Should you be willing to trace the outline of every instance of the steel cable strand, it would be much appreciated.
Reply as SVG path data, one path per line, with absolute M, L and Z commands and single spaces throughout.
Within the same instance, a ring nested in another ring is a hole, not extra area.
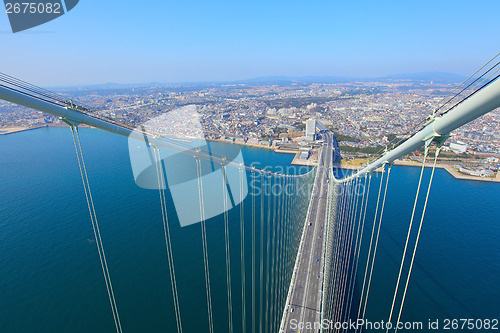
M 241 279 L 241 295 L 242 303 L 241 307 L 242 311 L 242 332 L 245 333 L 246 331 L 246 295 L 245 256 L 245 243 L 244 220 L 244 200 L 243 187 L 244 183 L 243 176 L 243 170 L 239 168 L 240 192 L 240 243 Z
M 335 322 L 341 322 L 343 311 L 345 292 L 345 286 L 346 288 L 345 280 L 347 275 L 350 250 L 349 246 L 350 242 L 352 227 L 353 226 L 352 219 L 352 212 L 356 198 L 353 194 L 353 190 L 356 186 L 359 177 L 356 177 L 351 183 L 351 187 L 349 193 L 350 197 L 347 209 L 343 219 L 343 224 L 345 225 L 343 246 L 342 251 L 342 261 L 340 265 L 339 289 L 338 291 L 339 295 L 337 305 L 337 313 L 335 318 Z
M 329 192 L 329 215 L 326 229 L 326 248 L 325 267 L 323 279 L 323 294 L 322 296 L 323 300 L 321 312 L 322 319 L 329 319 L 330 297 L 330 289 L 331 283 L 330 283 L 333 265 L 333 261 L 332 261 L 334 241 L 335 224 L 338 208 L 340 198 L 339 197 L 339 189 L 342 185 L 338 186 L 334 185 L 334 182 L 331 182 Z
M 438 156 L 442 147 L 437 147 L 435 152 L 435 156 L 431 174 L 426 195 L 419 227 L 417 234 L 410 264 L 409 270 L 406 281 L 402 300 L 401 305 L 399 310 L 397 322 L 401 321 L 400 320 L 404 304 L 407 292 L 407 290 L 413 267 L 415 256 L 419 242 L 420 237 L 424 218 L 428 202 L 430 192 L 433 180 L 435 170 Z M 396 325 L 395 333 L 397 332 L 398 328 Z
M 294 262 L 293 258 L 294 258 L 296 254 L 293 248 L 294 243 L 294 239 L 296 224 L 298 224 L 298 220 L 295 219 L 295 207 L 297 195 L 296 188 L 296 179 L 291 177 L 292 195 L 290 196 L 288 225 L 287 258 L 286 260 L 287 264 L 287 272 L 288 270 L 286 281 L 289 281 L 288 289 L 290 285 L 293 272 Z
M 255 273 L 255 234 L 256 212 L 255 208 L 256 202 L 255 185 L 254 178 L 255 174 L 252 170 L 251 175 L 252 180 L 251 185 L 252 189 L 251 194 L 252 195 L 251 202 L 251 206 L 252 210 L 251 215 L 251 249 L 252 253 L 251 268 L 251 298 L 252 312 L 251 317 L 252 333 L 255 333 Z
M 284 213 L 282 219 L 282 245 L 281 254 L 282 258 L 281 263 L 280 286 L 280 296 L 279 300 L 280 308 L 285 311 L 284 307 L 284 303 L 286 296 L 286 278 L 287 270 L 286 272 L 287 260 L 287 249 L 288 245 L 287 241 L 289 221 L 289 201 L 290 197 L 288 192 L 289 178 L 288 176 L 284 176 L 284 182 L 285 184 L 283 188 L 284 197 L 283 201 L 283 209 Z
M 398 292 L 400 281 L 405 260 L 408 246 L 413 224 L 415 214 L 419 195 L 425 166 L 426 159 L 428 155 L 429 146 L 431 145 L 429 141 L 425 146 L 424 153 L 420 175 L 416 193 L 412 212 L 407 235 L 403 252 L 400 266 L 397 281 L 391 306 L 390 313 L 388 320 L 388 322 L 391 322 L 394 308 Z M 388 332 L 389 328 L 385 331 Z
M 292 263 L 293 259 L 292 243 L 294 230 L 293 229 L 295 224 L 294 221 L 293 207 L 295 196 L 295 179 L 291 177 L 289 179 L 290 182 L 287 188 L 287 193 L 288 197 L 288 217 L 286 222 L 286 226 L 285 259 L 285 267 L 284 278 L 285 284 L 283 298 L 283 303 L 285 308 L 286 304 L 287 292 L 290 286 L 293 267 Z M 288 189 L 291 189 L 289 193 Z
M 335 321 L 339 316 L 339 301 L 340 287 L 341 289 L 340 283 L 342 272 L 340 268 L 342 267 L 344 257 L 345 239 L 346 237 L 345 232 L 347 227 L 344 221 L 346 215 L 349 208 L 350 201 L 349 194 L 351 190 L 353 182 L 354 181 L 350 180 L 347 185 L 345 189 L 345 195 L 342 212 L 339 218 L 338 222 L 338 226 L 339 230 L 337 242 L 337 248 L 336 252 L 337 254 L 334 269 L 335 274 L 333 286 L 333 298 L 332 315 L 331 319 L 335 322 Z
M 212 312 L 211 293 L 210 280 L 208 254 L 208 250 L 206 232 L 204 205 L 204 195 L 203 190 L 202 175 L 201 162 L 199 158 L 195 157 L 197 169 L 198 193 L 200 209 L 201 227 L 202 243 L 204 262 L 205 280 L 206 290 L 207 304 L 207 308 L 209 327 L 209 332 L 213 333 L 213 321 Z
M 266 296 L 265 309 L 265 332 L 269 333 L 269 327 L 270 307 L 270 285 L 271 269 L 270 265 L 271 261 L 270 257 L 271 255 L 271 235 L 272 231 L 271 226 L 272 222 L 271 215 L 271 211 L 274 210 L 274 207 L 272 199 L 272 194 L 273 178 L 269 175 L 267 175 L 269 186 L 266 188 L 269 189 L 267 201 L 267 215 L 266 238 L 266 290 L 265 294 Z
M 264 212 L 265 212 L 264 208 L 264 192 L 265 188 L 264 183 L 264 175 L 262 172 L 260 175 L 261 192 L 260 193 L 260 249 L 259 253 L 260 259 L 259 292 L 259 333 L 263 333 L 263 317 L 264 307 L 263 303 L 264 297 L 264 221 L 265 217 Z
M 273 207 L 272 230 L 271 255 L 271 268 L 270 291 L 270 314 L 269 331 L 273 333 L 274 321 L 274 316 L 275 302 L 274 297 L 275 292 L 274 285 L 275 281 L 276 267 L 275 263 L 276 259 L 276 239 L 277 209 L 277 202 L 278 204 L 277 196 L 274 192 L 274 185 L 276 185 L 277 176 L 274 174 L 274 182 L 273 187 L 271 190 L 273 197 Z
M 354 180 L 351 180 L 347 189 L 346 196 L 346 202 L 344 211 L 339 222 L 341 224 L 340 235 L 341 235 L 339 249 L 339 258 L 337 266 L 335 269 L 337 275 L 335 283 L 336 287 L 335 294 L 336 295 L 335 302 L 335 316 L 332 318 L 334 322 L 337 322 L 340 316 L 341 306 L 342 299 L 341 301 L 342 286 L 343 288 L 342 282 L 344 274 L 345 257 L 346 255 L 348 232 L 349 225 L 347 217 L 351 208 L 352 202 L 353 197 L 351 196 L 352 190 L 354 184 Z
M 340 316 L 338 320 L 340 322 L 346 312 L 344 305 L 346 304 L 345 300 L 347 287 L 348 287 L 347 280 L 348 279 L 351 265 L 352 242 L 354 234 L 355 223 L 357 214 L 357 204 L 358 202 L 357 189 L 360 179 L 359 177 L 356 177 L 352 193 L 353 198 L 348 218 L 349 223 L 347 243 L 346 252 L 346 257 L 343 269 L 343 274 L 344 274 L 341 285 L 342 287 L 342 293 L 340 305 Z M 354 210 L 354 216 L 353 212 Z
M 341 235 L 342 225 L 341 221 L 341 217 L 345 208 L 345 204 L 347 197 L 348 187 L 350 183 L 350 181 L 342 185 L 340 201 L 340 209 L 337 215 L 334 226 L 335 230 L 335 238 L 333 256 L 333 268 L 331 271 L 331 276 L 330 280 L 332 281 L 330 289 L 330 302 L 328 319 L 333 320 L 334 308 L 336 300 L 335 294 L 336 288 L 336 282 L 338 274 L 337 269 L 338 262 L 339 258 L 339 254 Z
M 373 222 L 372 230 L 368 250 L 363 281 L 361 292 L 360 301 L 358 309 L 357 319 L 365 319 L 361 315 L 361 310 L 363 306 L 364 294 L 368 272 L 368 268 L 371 260 L 371 254 L 374 236 L 375 234 L 377 216 L 378 214 L 379 204 L 382 188 L 385 171 L 385 165 L 380 180 L 379 188 L 378 192 L 375 212 Z M 357 333 L 357 327 L 356 330 Z
M 371 173 L 368 177 L 368 185 L 365 189 L 364 194 L 366 194 L 366 198 L 362 199 L 364 200 L 362 208 L 362 212 L 360 214 L 360 218 L 361 228 L 359 242 L 357 245 L 357 250 L 356 257 L 354 265 L 355 269 L 352 278 L 353 284 L 353 288 L 352 288 L 348 305 L 348 318 L 350 318 L 351 311 L 354 292 L 355 283 L 357 275 L 359 260 L 360 253 L 363 237 L 367 206 L 369 198 L 369 194 L 371 181 Z M 365 174 L 365 185 L 366 181 L 367 174 Z
M 366 311 L 367 304 L 371 283 L 373 273 L 374 263 L 375 262 L 378 245 L 379 238 L 381 227 L 382 220 L 384 211 L 388 186 L 391 169 L 392 165 L 390 164 L 389 164 L 386 181 L 384 193 L 378 226 L 375 245 L 374 247 L 373 258 L 371 265 L 370 273 L 368 281 L 367 291 L 365 296 L 365 300 L 362 319 L 363 318 L 364 318 Z
M 332 190 L 333 186 L 333 182 L 328 186 L 327 201 L 327 217 L 324 236 L 325 240 L 325 245 L 323 257 L 323 266 L 322 277 L 321 292 L 320 315 L 320 323 L 325 318 L 328 295 L 328 288 L 330 269 L 330 261 L 331 257 L 330 250 L 331 234 L 330 236 L 333 205 L 333 201 L 332 197 L 334 190 Z M 320 333 L 324 332 L 325 329 L 322 326 L 320 329 Z
M 450 99 L 445 103 L 441 103 L 447 98 L 451 95 L 459 88 L 472 78 L 490 63 L 496 58 L 500 55 L 500 53 L 498 53 L 486 63 L 481 67 L 477 70 L 465 80 L 444 97 L 440 100 L 440 106 L 433 111 L 433 114 L 435 114 L 448 103 L 471 85 L 474 83 L 485 74 L 491 70 L 493 68 L 498 65 L 498 63 L 496 64 L 491 68 L 466 87 L 462 89 L 459 93 L 457 93 Z
M 349 224 L 347 217 L 351 208 L 352 200 L 353 197 L 351 196 L 354 180 L 349 182 L 349 185 L 346 196 L 347 194 L 346 206 L 342 216 L 340 220 L 341 228 L 340 230 L 341 234 L 341 240 L 339 248 L 339 257 L 338 264 L 335 270 L 337 272 L 336 282 L 335 280 L 336 289 L 335 293 L 336 297 L 335 302 L 334 317 L 331 319 L 335 322 L 337 322 L 340 316 L 341 306 L 342 301 L 341 298 L 342 289 L 343 285 L 342 282 L 344 274 L 344 269 L 346 253 Z
M 87 174 L 77 126 L 69 126 L 72 132 L 73 140 L 81 177 L 84 188 L 85 195 L 90 216 L 94 235 L 96 242 L 99 257 L 109 299 L 116 331 L 121 333 L 122 329 L 112 285 L 103 246 L 94 206 L 92 196 L 90 190 L 90 186 Z
M 223 191 L 224 211 L 224 228 L 225 248 L 226 270 L 227 298 L 228 302 L 228 332 L 231 333 L 233 332 L 233 315 L 232 296 L 231 273 L 230 245 L 229 228 L 229 221 L 227 199 L 228 194 L 227 191 L 227 181 L 226 168 L 224 164 L 221 164 L 221 169 L 223 177 L 222 187 Z
M 280 185 L 279 190 L 278 203 L 278 207 L 276 223 L 276 248 L 275 253 L 276 257 L 276 261 L 275 270 L 276 268 L 275 278 L 273 286 L 274 291 L 273 304 L 273 308 L 274 312 L 273 317 L 273 324 L 272 331 L 276 333 L 279 317 L 279 309 L 278 305 L 279 289 L 279 280 L 281 276 L 279 275 L 280 271 L 280 262 L 281 258 L 280 256 L 281 236 L 282 222 L 283 187 L 283 178 L 278 175 L 279 183 Z
M 342 306 L 346 308 L 343 309 L 344 316 L 343 317 L 343 322 L 347 321 L 349 296 L 351 292 L 352 282 L 352 272 L 354 268 L 351 262 L 351 257 L 356 255 L 356 253 L 353 254 L 354 229 L 356 229 L 356 243 L 357 243 L 360 229 L 360 223 L 356 223 L 359 205 L 359 201 L 358 188 L 360 184 L 361 180 L 358 176 L 357 181 L 354 191 L 355 199 L 354 208 L 354 215 L 352 218 L 352 223 L 351 234 L 348 247 L 349 251 L 347 260 L 347 264 L 346 275 L 344 281 L 344 290 Z M 354 247 L 354 251 L 356 252 L 357 246 L 355 243 Z M 365 179 L 366 182 L 366 176 Z
M 154 149 L 155 163 L 157 175 L 160 200 L 164 233 L 169 271 L 172 290 L 172 294 L 174 306 L 174 310 L 176 319 L 177 330 L 179 333 L 182 332 L 182 326 L 181 319 L 180 308 L 178 300 L 178 296 L 176 280 L 175 269 L 173 261 L 173 256 L 171 244 L 170 229 L 169 230 L 167 210 L 165 198 L 165 194 L 163 188 L 166 184 L 163 178 L 163 171 L 165 171 L 161 169 L 161 157 L 159 149 L 155 147 Z
M 283 259 L 284 240 L 283 236 L 284 226 L 284 222 L 286 211 L 285 205 L 286 201 L 286 195 L 284 195 L 284 191 L 286 179 L 285 177 L 280 177 L 282 184 L 280 191 L 280 213 L 278 235 L 278 252 L 277 254 L 278 258 L 277 265 L 277 269 L 276 294 L 276 322 L 275 327 L 278 327 L 279 331 L 279 323 L 281 304 L 282 291 L 283 263 L 284 257 Z

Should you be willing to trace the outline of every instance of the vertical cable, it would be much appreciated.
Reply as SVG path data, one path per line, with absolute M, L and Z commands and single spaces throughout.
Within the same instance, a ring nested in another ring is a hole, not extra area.
M 375 233 L 377 216 L 379 207 L 379 203 L 381 195 L 382 188 L 385 171 L 385 165 L 381 176 L 378 193 L 373 223 L 370 241 L 368 249 L 367 259 L 366 263 L 365 270 L 362 287 L 361 289 L 360 304 L 359 303 L 357 318 L 359 319 L 363 319 L 361 316 L 361 311 L 363 304 L 364 294 L 369 265 L 370 265 L 371 257 L 372 246 Z M 357 333 L 357 328 L 356 331 Z
M 240 247 L 241 269 L 241 284 L 242 306 L 242 332 L 245 333 L 246 331 L 246 292 L 245 269 L 245 243 L 244 220 L 244 202 L 243 184 L 244 186 L 243 175 L 244 169 L 239 168 L 240 188 Z
M 180 310 L 176 280 L 175 269 L 173 260 L 173 256 L 171 244 L 170 230 L 169 227 L 166 202 L 163 186 L 167 184 L 163 178 L 163 172 L 161 164 L 162 162 L 160 152 L 156 146 L 154 149 L 155 163 L 158 181 L 158 186 L 161 206 L 164 235 L 166 247 L 169 270 L 170 276 L 173 300 L 174 306 L 174 310 L 176 319 L 177 331 L 180 333 L 182 332 L 182 326 Z
M 269 329 L 270 303 L 271 302 L 270 295 L 270 285 L 271 269 L 270 265 L 271 259 L 270 260 L 271 252 L 271 226 L 272 222 L 271 217 L 271 211 L 274 207 L 271 200 L 272 198 L 273 178 L 268 174 L 269 191 L 268 196 L 268 212 L 267 216 L 266 249 L 266 300 L 265 323 L 265 329 L 266 333 L 269 333 Z
M 260 259 L 260 265 L 259 288 L 259 333 L 263 333 L 263 316 L 264 308 L 263 304 L 264 294 L 264 221 L 265 217 L 264 216 L 264 193 L 265 189 L 264 182 L 264 174 L 262 171 L 260 174 L 261 189 L 260 196 L 260 249 L 259 253 Z
M 441 149 L 441 147 L 437 147 L 436 149 L 434 161 L 428 187 L 424 204 L 421 218 L 414 247 L 411 260 L 406 282 L 405 286 L 402 300 L 401 305 L 399 311 L 398 318 L 397 322 L 399 322 L 404 304 L 408 286 L 413 266 L 416 252 L 419 241 L 420 236 L 423 222 L 428 202 L 428 200 L 432 183 L 438 156 Z M 395 332 L 397 332 L 397 326 Z
M 201 163 L 198 157 L 195 157 L 197 169 L 198 191 L 200 210 L 201 227 L 202 235 L 203 254 L 204 258 L 205 281 L 206 287 L 207 307 L 209 326 L 209 332 L 213 333 L 213 324 L 212 311 L 211 296 L 210 279 L 208 257 L 208 251 L 206 233 L 205 219 L 204 204 L 204 198 L 202 178 L 202 172 Z
M 256 328 L 255 315 L 255 267 L 255 235 L 256 212 L 255 207 L 256 203 L 255 184 L 255 174 L 253 170 L 251 173 L 252 180 L 251 185 L 252 183 L 252 200 L 251 227 L 252 238 L 251 240 L 252 254 L 251 269 L 252 273 L 251 284 L 252 292 L 251 296 L 252 310 L 252 333 L 255 333 Z
M 394 308 L 396 300 L 400 282 L 401 277 L 406 255 L 414 219 L 417 204 L 421 186 L 425 165 L 426 160 L 428 153 L 430 142 L 425 144 L 424 153 L 421 170 L 418 184 L 415 198 L 411 217 L 410 221 L 407 235 L 404 248 L 397 281 L 392 302 L 388 322 L 391 322 Z M 388 332 L 389 328 L 385 331 Z
M 364 309 L 363 310 L 362 318 L 364 318 L 366 310 L 369 293 L 371 285 L 371 281 L 373 272 L 374 264 L 376 257 L 381 226 L 383 215 L 385 204 L 389 180 L 391 169 L 392 164 L 389 164 L 386 181 L 384 193 L 378 226 L 378 228 L 376 238 L 373 255 L 368 283 L 367 290 L 365 297 Z
M 228 196 L 227 189 L 227 178 L 225 165 L 221 163 L 221 168 L 223 179 L 222 185 L 223 189 L 224 216 L 225 249 L 226 269 L 227 296 L 228 304 L 228 332 L 231 333 L 233 332 L 233 313 L 232 301 L 231 272 L 230 249 L 230 244 L 228 220 L 229 220 L 228 216 L 227 197 Z
M 91 220 L 94 235 L 96 242 L 99 257 L 104 277 L 109 300 L 115 325 L 116 331 L 120 333 L 122 332 L 122 328 L 114 294 L 111 280 L 104 250 L 100 233 L 99 225 L 97 219 L 89 182 L 82 149 L 79 136 L 78 127 L 71 125 L 70 128 L 72 132 L 73 140 L 81 177 L 84 188 L 84 191 Z
M 354 267 L 354 273 L 352 277 L 352 288 L 351 292 L 349 296 L 348 305 L 348 314 L 347 318 L 350 318 L 352 303 L 354 292 L 355 283 L 357 275 L 358 266 L 360 253 L 363 237 L 365 221 L 366 216 L 367 204 L 369 199 L 369 195 L 371 180 L 371 173 L 368 177 L 368 185 L 369 186 L 365 187 L 362 204 L 362 210 L 360 213 L 360 222 L 359 222 L 361 226 L 359 242 L 357 242 L 356 247 Z M 366 183 L 367 174 L 365 174 L 365 185 Z

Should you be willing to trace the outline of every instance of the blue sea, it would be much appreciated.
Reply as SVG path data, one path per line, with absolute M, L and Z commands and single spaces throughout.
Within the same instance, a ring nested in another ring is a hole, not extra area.
M 0 137 L 0 332 L 114 332 L 114 327 L 69 128 L 41 128 Z M 436 173 L 403 313 L 402 320 L 423 321 L 448 318 L 500 319 L 500 214 L 497 207 L 500 197 L 500 184 L 457 180 L 440 168 Z M 172 332 L 176 331 L 158 192 L 137 187 L 131 169 L 126 138 L 93 129 L 81 129 L 81 137 L 103 241 L 124 332 Z M 396 166 L 392 169 L 366 318 L 373 320 L 384 320 L 388 317 L 419 175 L 419 168 Z M 200 229 L 198 224 L 186 227 L 172 226 L 172 233 L 183 323 L 185 332 L 207 332 L 206 305 L 204 301 L 205 289 L 203 267 L 201 256 Z M 225 292 L 224 237 L 222 224 L 215 222 L 207 225 L 214 293 Z M 257 148 L 241 147 L 246 162 L 259 161 L 263 165 L 288 166 L 294 156 Z M 227 331 L 225 297 L 214 303 L 214 322 L 216 331 Z M 230 229 L 231 241 L 238 242 L 238 223 Z M 376 175 L 372 183 L 372 194 L 376 192 L 380 175 Z M 241 321 L 236 308 L 235 322 Z M 370 209 L 367 215 L 368 222 L 373 213 Z

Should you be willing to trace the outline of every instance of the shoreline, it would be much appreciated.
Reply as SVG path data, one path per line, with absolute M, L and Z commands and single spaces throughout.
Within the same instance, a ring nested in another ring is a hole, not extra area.
M 46 123 L 45 125 L 34 126 L 32 127 L 20 126 L 16 126 L 0 128 L 0 135 L 8 135 L 22 132 L 27 131 L 38 129 L 40 128 L 49 127 Z
M 58 123 L 54 124 L 42 124 L 29 127 L 30 126 L 18 126 L 0 127 L 0 135 L 8 135 L 27 131 L 32 130 L 43 128 L 47 128 L 52 127 L 56 128 L 61 127 L 69 127 L 67 124 L 63 123 Z M 78 127 L 85 128 L 91 128 L 93 127 L 83 124 L 82 124 Z
M 500 183 L 500 172 L 497 172 L 496 177 L 482 177 L 466 175 L 459 172 L 452 166 L 448 164 L 437 163 L 436 168 L 444 169 L 452 176 L 456 179 L 463 180 L 483 181 L 486 182 L 496 182 Z M 421 167 L 420 163 L 412 161 L 400 160 L 395 160 L 394 165 L 406 166 Z M 432 168 L 432 162 L 425 165 L 426 168 Z
M 276 153 L 293 154 L 295 155 L 290 165 L 306 166 L 313 167 L 317 165 L 317 150 L 306 160 L 299 159 L 300 154 L 300 150 L 290 148 L 280 149 L 280 147 L 276 147 L 257 144 L 241 143 L 228 142 L 227 140 L 213 139 L 205 139 L 208 141 L 215 142 L 219 142 L 257 148 L 262 148 L 271 150 Z M 459 172 L 451 165 L 447 164 L 437 163 L 436 167 L 447 171 L 450 175 L 456 179 L 463 180 L 481 181 L 485 182 L 500 183 L 500 170 L 495 177 L 482 177 L 466 175 Z M 61 123 L 59 124 L 47 124 L 30 127 L 22 126 L 16 126 L 0 128 L 0 135 L 8 135 L 48 127 L 66 127 L 66 124 Z M 416 167 L 421 167 L 421 163 L 413 161 L 403 160 L 397 159 L 399 160 L 394 161 L 394 165 Z M 340 162 L 339 169 L 352 170 L 357 170 L 363 167 L 361 165 L 341 163 Z M 431 168 L 433 164 L 429 163 L 424 166 L 427 168 Z M 382 172 L 382 168 L 379 168 L 374 171 L 378 173 Z M 183 138 L 179 138 L 181 141 Z
M 480 181 L 487 182 L 500 183 L 500 172 L 497 172 L 496 177 L 482 177 L 467 175 L 461 173 L 455 169 L 452 165 L 440 163 L 436 163 L 436 168 L 444 169 L 452 176 L 456 179 L 461 180 L 465 180 Z M 423 165 L 418 162 L 398 159 L 394 161 L 393 165 L 403 166 L 416 167 L 420 167 Z M 358 165 L 348 164 L 341 164 L 340 167 L 341 169 L 352 170 L 357 170 L 362 167 Z M 425 168 L 432 168 L 432 163 L 426 163 Z M 383 168 L 380 168 L 374 171 L 377 172 L 381 172 Z
M 280 147 L 276 147 L 258 144 L 240 143 L 228 142 L 227 140 L 213 139 L 206 139 L 206 141 L 217 142 L 225 143 L 257 148 L 267 149 L 271 150 L 276 153 L 289 154 L 295 155 L 290 165 L 304 166 L 308 166 L 312 167 L 317 165 L 317 160 L 311 159 L 314 155 L 313 153 L 311 157 L 306 160 L 301 160 L 299 157 L 300 153 L 300 149 L 294 149 L 290 148 L 280 149 Z M 14 126 L 10 127 L 0 128 L 0 135 L 8 135 L 41 128 L 54 127 L 67 127 L 67 125 L 62 123 L 57 124 L 47 124 L 30 127 L 22 126 Z M 175 140 L 186 142 L 193 138 L 186 138 L 180 137 Z M 92 127 L 82 125 L 82 127 Z

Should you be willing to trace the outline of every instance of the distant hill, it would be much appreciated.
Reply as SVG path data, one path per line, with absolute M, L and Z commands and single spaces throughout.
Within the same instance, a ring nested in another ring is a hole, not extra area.
M 409 80 L 422 81 L 451 82 L 463 82 L 466 78 L 466 77 L 459 75 L 451 73 L 443 72 L 418 72 L 420 73 L 404 74 L 397 74 L 386 76 L 381 79 L 398 80 L 405 79 Z
M 452 73 L 440 72 L 418 72 L 420 73 L 404 74 L 397 74 L 380 77 L 369 78 L 365 77 L 333 76 L 276 76 L 260 77 L 239 81 L 238 82 L 249 84 L 255 83 L 266 84 L 273 83 L 271 84 L 314 83 L 338 83 L 358 81 L 375 81 L 380 80 L 384 81 L 391 80 L 403 80 L 424 81 L 447 82 L 451 82 L 455 83 L 464 81 L 466 77 Z
M 336 83 L 351 82 L 359 79 L 353 77 L 341 76 L 269 76 L 265 77 L 261 77 L 253 78 L 245 80 L 237 81 L 246 84 L 260 83 L 258 84 L 276 84 L 280 85 L 297 83 L 295 84 L 304 83 Z
M 306 76 L 272 76 L 258 77 L 244 80 L 224 81 L 179 82 L 167 82 L 129 83 L 110 83 L 86 85 L 81 86 L 49 87 L 57 91 L 71 92 L 76 91 L 84 92 L 90 90 L 125 90 L 134 88 L 139 89 L 155 86 L 160 86 L 183 90 L 190 89 L 199 89 L 208 86 L 215 86 L 223 84 L 242 84 L 250 86 L 255 85 L 277 85 L 281 86 L 292 85 L 303 85 L 313 83 L 341 83 L 367 81 L 384 81 L 401 80 L 445 82 L 456 83 L 463 82 L 466 78 L 463 76 L 451 73 L 441 72 L 420 72 L 409 74 L 397 74 L 380 77 L 333 76 L 316 76 L 312 75 Z

